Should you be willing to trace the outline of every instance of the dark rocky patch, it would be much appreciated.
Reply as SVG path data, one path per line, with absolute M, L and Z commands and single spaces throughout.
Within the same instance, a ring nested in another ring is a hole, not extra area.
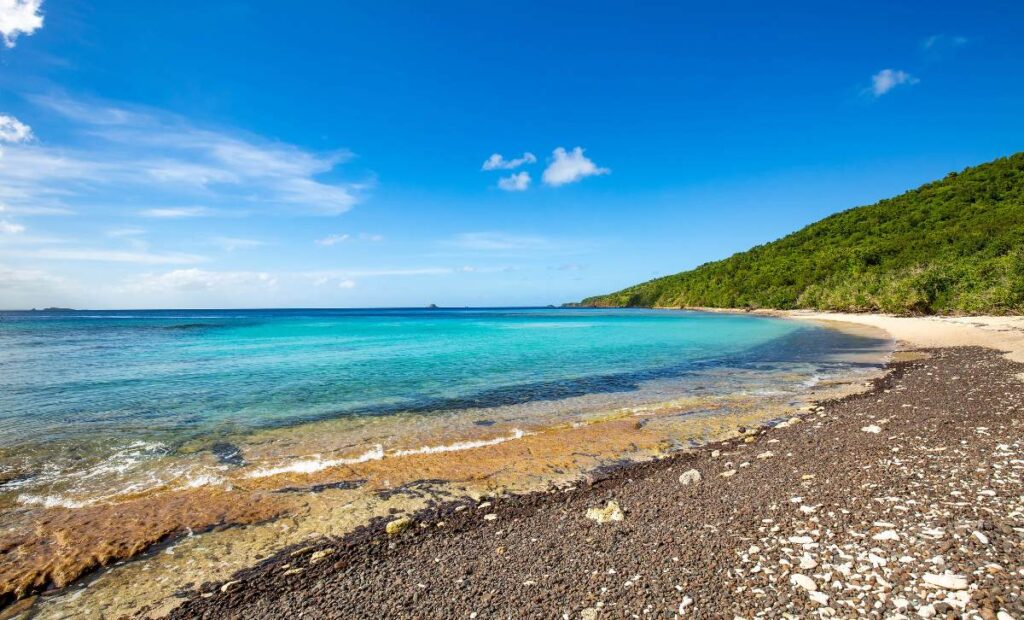
M 246 463 L 239 448 L 233 444 L 226 442 L 217 442 L 211 446 L 211 451 L 220 463 L 233 466 L 241 466 Z

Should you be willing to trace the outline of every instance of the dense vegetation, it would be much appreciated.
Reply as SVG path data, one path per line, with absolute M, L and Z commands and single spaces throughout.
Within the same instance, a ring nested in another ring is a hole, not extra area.
M 950 175 L 891 199 L 837 213 L 778 240 L 680 274 L 655 279 L 612 294 L 585 299 L 580 305 L 611 306 L 798 308 L 851 311 L 879 311 L 908 314 L 947 313 L 1024 313 L 1024 152 Z

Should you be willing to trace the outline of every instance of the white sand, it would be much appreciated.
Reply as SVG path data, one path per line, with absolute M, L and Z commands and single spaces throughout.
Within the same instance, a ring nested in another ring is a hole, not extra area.
M 1024 363 L 1024 316 L 999 317 L 993 316 L 949 317 L 901 317 L 879 314 L 863 314 L 804 311 L 774 311 L 767 314 L 797 319 L 836 321 L 872 326 L 886 331 L 905 348 L 927 347 L 979 346 L 1005 351 L 1007 359 Z

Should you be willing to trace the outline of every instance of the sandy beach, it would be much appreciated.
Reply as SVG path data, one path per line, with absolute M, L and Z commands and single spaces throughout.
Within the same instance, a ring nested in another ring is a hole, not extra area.
M 850 320 L 887 328 L 909 351 L 864 393 L 826 402 L 780 427 L 743 429 L 742 437 L 706 446 L 698 451 L 592 476 L 579 484 L 530 495 L 441 504 L 399 520 L 381 519 L 345 539 L 282 554 L 226 583 L 208 584 L 172 617 L 268 618 L 303 613 L 313 617 L 790 617 L 923 617 L 1020 618 L 1024 612 L 1021 596 L 1024 536 L 1024 445 L 1022 365 L 1007 358 L 1021 355 L 1020 319 L 912 319 L 799 313 L 798 319 Z

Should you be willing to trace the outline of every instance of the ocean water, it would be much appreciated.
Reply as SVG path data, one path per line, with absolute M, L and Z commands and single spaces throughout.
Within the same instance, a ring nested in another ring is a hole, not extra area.
M 251 467 L 257 473 L 283 471 L 297 452 L 295 437 L 304 437 L 311 450 L 371 459 L 389 449 L 430 449 L 431 445 L 462 447 L 468 433 L 481 445 L 588 412 L 655 403 L 693 395 L 791 395 L 825 378 L 876 368 L 888 342 L 800 322 L 761 317 L 652 310 L 555 309 L 303 310 L 0 312 L 0 508 L 29 504 L 77 506 L 168 484 L 194 487 L 229 467 Z M 492 439 L 478 439 L 491 426 Z

